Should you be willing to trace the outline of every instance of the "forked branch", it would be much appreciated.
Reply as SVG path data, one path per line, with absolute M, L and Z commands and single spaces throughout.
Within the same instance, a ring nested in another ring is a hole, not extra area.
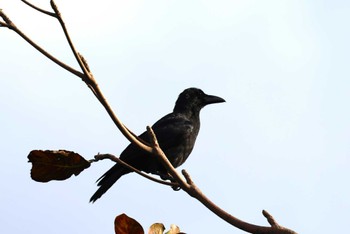
M 1 23 L 1 27 L 6 27 L 14 31 L 36 49 L 41 53 L 60 66 L 66 70 L 79 77 L 84 81 L 96 97 L 104 107 L 107 112 L 112 120 L 124 136 L 131 142 L 135 144 L 142 149 L 148 152 L 152 151 L 151 147 L 141 140 L 125 126 L 121 121 L 116 115 L 105 98 L 97 83 L 89 69 L 86 65 L 87 63 L 77 51 L 74 46 L 64 22 L 63 18 L 62 18 L 57 6 L 53 0 L 51 0 L 50 3 L 54 13 L 48 14 L 48 11 L 45 11 L 37 7 L 32 4 L 28 4 L 28 2 L 24 1 L 27 5 L 40 12 L 54 17 L 58 20 L 63 30 L 67 40 L 74 55 L 82 71 L 81 72 L 67 65 L 46 51 L 22 32 L 10 19 L 1 9 L 0 12 L 0 17 L 5 21 Z
M 33 41 L 15 25 L 10 19 L 4 12 L 3 10 L 0 10 L 0 17 L 6 22 L 2 22 L 1 25 L 2 27 L 6 27 L 11 30 L 15 32 L 27 42 L 37 50 L 52 61 L 61 67 L 75 75 L 83 79 L 84 75 L 84 74 L 78 71 L 59 60 L 48 52 Z
M 151 127 L 147 126 L 147 130 L 150 136 L 151 141 L 151 145 L 153 149 L 153 153 L 163 164 L 166 168 L 169 173 L 179 184 L 180 188 L 199 201 L 210 210 L 224 220 L 234 226 L 240 229 L 249 233 L 256 234 L 298 234 L 292 230 L 283 227 L 277 224 L 277 223 L 274 219 L 267 211 L 263 211 L 263 214 L 267 219 L 271 227 L 254 225 L 243 221 L 233 216 L 225 211 L 219 207 L 203 194 L 199 188 L 195 184 L 188 173 L 184 170 L 182 170 L 183 178 L 176 170 L 172 165 L 162 150 L 159 146 L 156 136 L 153 131 Z
M 55 13 L 50 12 L 42 9 L 25 0 L 21 0 L 21 1 L 34 9 L 44 14 L 46 14 L 53 17 L 56 17 Z

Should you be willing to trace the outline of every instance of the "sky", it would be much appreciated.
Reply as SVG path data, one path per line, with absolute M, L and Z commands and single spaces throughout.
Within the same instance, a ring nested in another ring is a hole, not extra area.
M 191 1 L 177 0 L 125 1 L 121 0 L 81 1 L 56 0 L 77 49 L 86 58 L 95 77 L 111 106 L 126 126 L 136 133 L 141 133 L 165 114 L 171 112 L 178 94 L 187 87 L 198 87 L 207 93 L 223 97 L 227 103 L 208 106 L 201 111 L 201 129 L 193 152 L 181 169 L 186 169 L 199 188 L 216 204 L 239 219 L 258 225 L 269 225 L 260 212 L 264 209 L 271 213 L 280 224 L 301 233 L 345 233 L 350 215 L 350 189 L 348 182 L 350 175 L 350 112 L 348 105 L 350 99 L 349 42 L 350 2 L 342 0 L 326 1 L 247 0 Z M 0 93 L 1 185 L 0 203 L 2 208 L 0 223 L 0 233 L 113 233 L 114 216 L 124 213 L 139 221 L 146 231 L 152 223 L 161 222 L 169 229 L 170 224 L 177 224 L 185 233 L 244 233 L 214 215 L 201 204 L 182 191 L 174 192 L 171 188 L 157 184 L 135 174 L 130 174 L 122 178 L 95 205 L 87 202 L 97 188 L 95 181 L 114 164 L 107 160 L 94 164 L 78 176 L 65 181 L 39 183 L 31 180 L 27 155 L 34 149 L 51 150 L 64 149 L 74 151 L 89 159 L 99 152 L 118 155 L 128 144 L 101 106 L 81 80 L 50 61 L 31 47 L 15 33 L 5 28 L 0 28 L 0 73 L 2 89 Z M 1 0 L 0 7 L 22 31 L 58 58 L 78 69 L 57 21 L 53 18 L 36 12 L 19 1 Z M 32 0 L 40 7 L 50 10 L 49 1 Z

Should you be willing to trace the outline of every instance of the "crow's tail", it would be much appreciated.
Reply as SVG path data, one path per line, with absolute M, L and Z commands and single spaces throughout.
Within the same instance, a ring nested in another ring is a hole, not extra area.
M 96 185 L 100 186 L 90 199 L 90 202 L 94 202 L 102 196 L 118 179 L 122 176 L 126 174 L 132 172 L 121 165 L 117 164 L 111 168 L 97 180 L 98 184 Z

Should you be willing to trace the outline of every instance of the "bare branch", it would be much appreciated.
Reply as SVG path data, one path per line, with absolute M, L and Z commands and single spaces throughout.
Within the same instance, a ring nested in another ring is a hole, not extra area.
M 268 233 L 277 234 L 298 234 L 292 230 L 286 228 L 279 225 L 271 214 L 270 214 L 265 210 L 262 211 L 263 214 L 266 218 L 270 225 L 271 225 L 270 232 L 266 232 Z M 266 233 L 264 232 L 259 232 L 262 233 Z M 258 232 L 257 234 L 259 234 Z
M 32 46 L 52 61 L 66 70 L 81 78 L 85 77 L 84 76 L 81 72 L 78 71 L 64 63 L 59 60 L 55 57 L 53 56 L 37 44 L 33 41 L 20 30 L 9 18 L 3 11 L 0 11 L 0 15 L 4 20 L 6 23 L 8 28 L 14 31 Z
M 12 21 L 10 20 L 8 16 L 4 13 L 2 9 L 0 9 L 0 17 L 6 22 L 1 22 L 1 26 L 4 27 L 9 27 L 7 28 L 12 29 L 11 26 L 12 25 L 13 25 Z
M 133 133 L 127 128 L 124 125 L 121 121 L 115 114 L 101 91 L 90 70 L 85 59 L 81 56 L 79 54 L 76 50 L 71 40 L 68 32 L 65 26 L 65 24 L 57 7 L 53 0 L 51 0 L 51 5 L 54 11 L 55 11 L 56 17 L 59 21 L 64 32 L 67 40 L 75 57 L 83 72 L 83 73 L 76 70 L 64 63 L 59 60 L 46 51 L 34 42 L 19 29 L 6 15 L 1 9 L 0 11 L 0 15 L 4 20 L 6 22 L 1 24 L 2 27 L 6 27 L 13 30 L 31 45 L 41 53 L 60 66 L 75 75 L 81 78 L 85 82 L 96 97 L 104 107 L 111 118 L 118 128 L 127 139 L 131 142 L 135 144 L 142 149 L 146 151 L 151 153 L 152 149 L 148 145 L 148 144 L 141 140 Z
M 150 136 L 151 141 L 151 145 L 153 149 L 153 154 L 159 158 L 167 170 L 173 177 L 178 183 L 181 188 L 191 196 L 195 198 L 199 201 L 210 210 L 225 221 L 238 228 L 249 233 L 256 234 L 297 234 L 293 231 L 278 225 L 271 215 L 264 211 L 263 212 L 264 216 L 267 218 L 269 223 L 270 223 L 271 227 L 260 226 L 248 223 L 241 220 L 233 216 L 222 209 L 205 196 L 195 184 L 188 173 L 184 170 L 181 171 L 186 180 L 185 182 L 169 161 L 159 145 L 155 135 L 151 127 L 147 126 L 147 130 Z
M 76 49 L 75 48 L 74 44 L 73 44 L 67 29 L 59 11 L 54 1 L 52 0 L 50 2 L 51 6 L 55 13 L 55 15 L 59 22 L 63 30 L 67 41 L 72 51 L 74 56 L 78 63 L 81 69 L 85 75 L 83 78 L 84 81 L 89 84 L 89 82 L 93 77 L 88 75 L 90 75 L 90 74 L 81 59 Z M 89 78 L 87 81 L 86 78 Z
M 185 171 L 183 168 L 182 173 L 186 180 L 187 184 L 192 185 L 193 185 L 193 183 L 192 179 L 186 170 Z
M 127 139 L 131 142 L 135 144 L 142 149 L 150 153 L 152 152 L 152 148 L 147 144 L 143 141 L 142 141 L 133 133 L 127 128 L 124 125 L 121 121 L 116 115 L 105 98 L 91 72 L 89 67 L 87 67 L 87 61 L 80 56 L 71 40 L 70 36 L 63 20 L 57 6 L 53 0 L 50 1 L 52 7 L 63 30 L 67 40 L 74 55 L 80 67 L 85 75 L 83 78 L 83 80 L 88 86 L 104 107 L 111 118 L 118 128 Z
M 100 160 L 107 159 L 109 159 L 115 162 L 120 164 L 129 169 L 146 178 L 153 181 L 164 185 L 173 186 L 180 186 L 176 183 L 174 183 L 161 180 L 155 178 L 139 170 L 124 162 L 124 161 L 117 157 L 111 154 L 96 154 L 93 160 L 90 160 L 90 162 L 96 162 Z
M 84 58 L 82 54 L 78 53 L 78 55 L 82 62 L 84 66 L 87 70 L 90 74 L 91 72 L 89 66 L 86 59 Z
M 8 25 L 4 22 L 0 21 L 0 27 L 8 27 Z
M 21 1 L 29 6 L 34 9 L 42 13 L 56 18 L 56 15 L 53 13 L 42 9 L 32 4 L 25 0 L 21 0 Z
M 269 224 L 273 227 L 279 226 L 275 220 L 272 216 L 273 215 L 270 215 L 267 211 L 263 210 L 262 212 L 263 214 L 266 218 Z

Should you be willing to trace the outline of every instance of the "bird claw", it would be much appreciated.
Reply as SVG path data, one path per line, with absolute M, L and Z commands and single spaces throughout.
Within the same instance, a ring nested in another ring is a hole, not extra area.
M 159 173 L 159 177 L 160 176 L 162 180 L 170 180 L 171 182 L 175 182 L 174 181 L 173 177 L 169 174 L 168 173 L 166 174 Z
M 175 179 L 169 174 L 160 174 L 158 175 L 162 178 L 161 179 L 165 180 L 169 180 L 173 183 L 177 183 Z M 181 187 L 177 185 L 173 185 L 175 186 L 172 186 L 172 188 L 174 191 L 178 191 L 182 188 Z

